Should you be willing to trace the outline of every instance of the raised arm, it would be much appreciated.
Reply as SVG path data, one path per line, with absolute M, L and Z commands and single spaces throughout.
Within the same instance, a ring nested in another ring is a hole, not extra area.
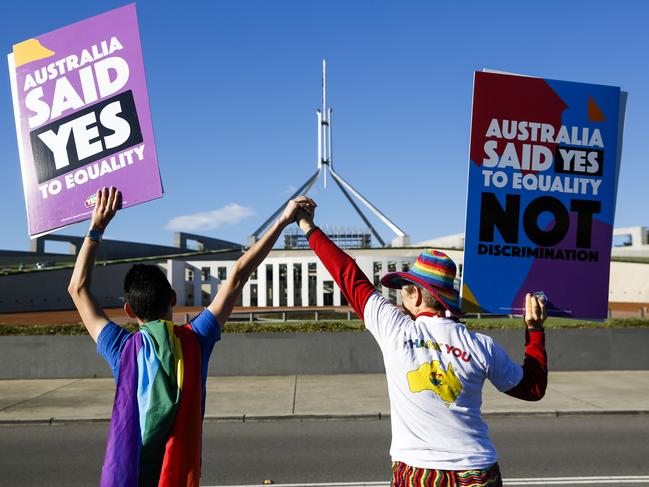
M 105 187 L 97 192 L 97 200 L 92 216 L 89 234 L 85 238 L 78 254 L 70 282 L 68 287 L 68 291 L 75 305 L 88 332 L 95 342 L 104 326 L 108 323 L 109 319 L 102 307 L 98 303 L 91 291 L 92 275 L 96 259 L 97 249 L 100 244 L 100 239 L 106 227 L 117 211 L 121 203 L 121 194 L 114 186 L 109 189 Z
M 309 244 L 340 288 L 345 297 L 361 320 L 363 320 L 365 305 L 369 297 L 376 289 L 353 259 L 332 242 L 313 222 L 313 212 L 300 211 L 297 216 L 298 225 L 308 238 Z
M 540 400 L 546 392 L 548 372 L 547 363 L 547 356 L 545 348 L 545 337 L 543 325 L 546 318 L 545 300 L 528 293 L 526 297 L 526 307 L 525 322 L 526 326 L 525 355 L 523 366 L 523 377 L 517 386 L 506 392 L 510 396 L 523 400 L 534 401 Z
M 276 242 L 284 228 L 294 221 L 297 210 L 311 200 L 302 196 L 290 201 L 282 214 L 265 234 L 236 262 L 228 279 L 223 283 L 213 301 L 208 307 L 209 311 L 215 315 L 222 328 L 229 317 L 236 302 L 250 276 L 266 257 Z

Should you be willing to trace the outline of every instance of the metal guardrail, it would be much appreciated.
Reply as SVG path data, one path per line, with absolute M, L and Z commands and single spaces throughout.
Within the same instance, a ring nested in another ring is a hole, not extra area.
M 330 307 L 308 307 L 298 309 L 285 307 L 264 308 L 233 311 L 228 321 L 243 322 L 278 321 L 284 322 L 297 321 L 346 320 L 345 321 L 362 319 L 349 307 L 336 308 Z M 643 319 L 647 317 L 645 307 L 641 306 L 634 312 L 624 312 L 608 308 L 608 318 L 639 318 Z M 507 314 L 502 315 L 475 313 L 468 313 L 461 316 L 462 319 L 521 319 L 519 315 Z M 184 318 L 186 322 L 195 315 L 185 313 Z
M 285 307 L 250 308 L 245 310 L 234 310 L 227 321 L 247 322 L 266 321 L 280 321 L 284 322 L 291 321 L 319 321 L 324 319 L 329 320 L 347 320 L 360 319 L 351 307 L 334 308 L 328 307 L 291 308 Z M 187 322 L 194 316 L 186 312 L 183 319 Z
M 283 322 L 292 321 L 350 320 L 361 319 L 351 307 L 344 306 L 342 307 L 302 307 L 298 308 L 290 307 L 272 307 L 235 309 L 231 315 L 228 321 L 246 322 L 267 321 L 279 321 Z M 512 314 L 498 315 L 486 315 L 478 313 L 469 313 L 462 316 L 462 318 L 473 319 L 506 318 L 513 319 L 518 317 Z M 184 320 L 189 321 L 194 315 L 185 312 Z

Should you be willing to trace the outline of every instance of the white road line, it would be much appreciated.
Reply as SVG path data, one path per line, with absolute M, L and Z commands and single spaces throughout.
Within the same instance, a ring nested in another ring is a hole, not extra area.
M 649 475 L 643 475 L 641 476 L 602 476 L 580 477 L 560 477 L 518 478 L 504 479 L 502 483 L 506 486 L 551 485 L 570 485 L 621 484 L 649 484 Z M 270 484 L 274 487 L 389 487 L 391 482 L 332 482 L 330 483 L 302 483 L 280 484 Z M 207 487 L 261 487 L 263 483 L 257 484 L 238 485 L 222 486 L 204 486 Z

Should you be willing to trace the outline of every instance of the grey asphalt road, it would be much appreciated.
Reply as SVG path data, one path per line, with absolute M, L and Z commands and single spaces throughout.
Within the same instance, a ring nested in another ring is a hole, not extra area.
M 389 420 L 327 422 L 205 423 L 204 439 L 203 485 L 259 484 L 267 478 L 279 483 L 384 481 L 389 477 L 388 451 L 390 434 Z M 649 475 L 649 415 L 602 415 L 598 416 L 533 417 L 503 417 L 489 419 L 492 437 L 501 455 L 500 465 L 506 478 L 578 476 Z M 84 487 L 97 484 L 105 443 L 107 424 L 76 424 L 55 426 L 0 426 L 0 486 L 34 487 L 55 486 Z

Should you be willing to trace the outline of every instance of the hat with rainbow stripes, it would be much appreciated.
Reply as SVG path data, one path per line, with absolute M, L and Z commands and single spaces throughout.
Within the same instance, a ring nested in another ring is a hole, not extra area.
M 420 286 L 431 292 L 440 302 L 448 310 L 454 315 L 461 315 L 462 313 L 459 307 L 459 292 L 453 287 L 456 274 L 456 265 L 445 253 L 435 250 L 426 250 L 421 252 L 412 268 L 407 272 L 394 272 L 385 274 L 380 281 L 383 285 L 390 288 L 401 289 L 406 281 Z

